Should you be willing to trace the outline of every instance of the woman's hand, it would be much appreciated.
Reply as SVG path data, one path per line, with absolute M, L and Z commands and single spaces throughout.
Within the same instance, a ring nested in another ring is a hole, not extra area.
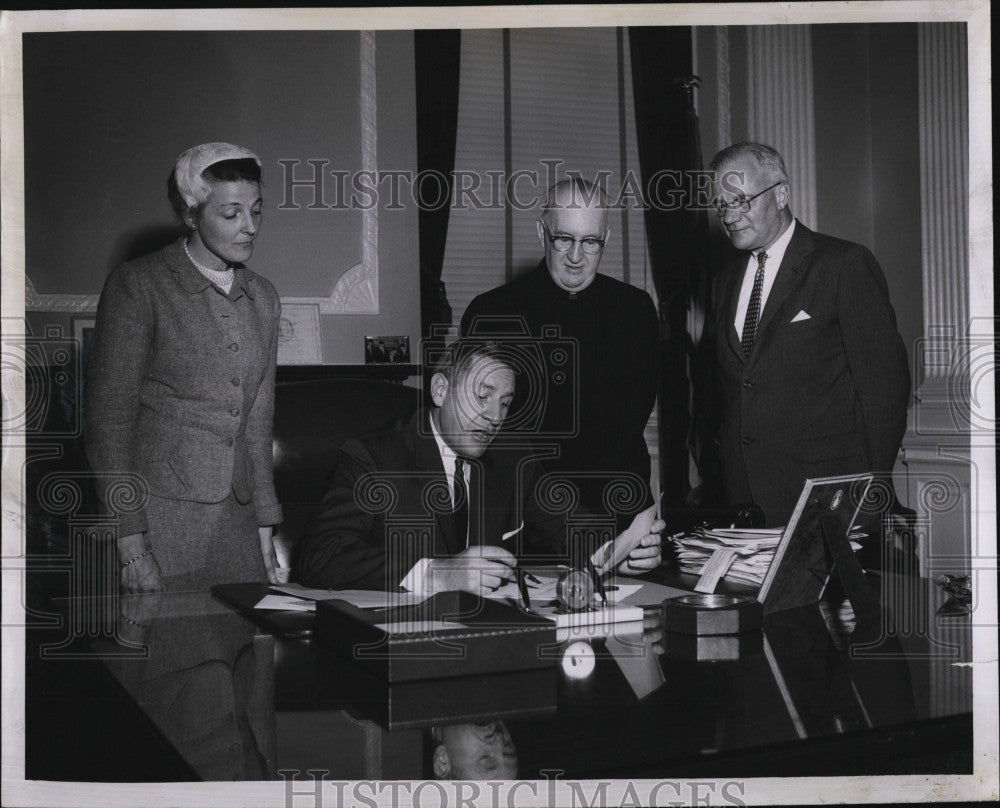
M 163 599 L 151 595 L 136 595 L 119 599 L 119 613 L 117 625 L 117 636 L 119 641 L 134 646 L 142 646 L 148 633 L 158 614 Z
M 161 571 L 151 549 L 147 547 L 142 533 L 123 537 L 117 542 L 120 571 L 120 591 L 124 594 L 138 594 L 164 591 Z
M 273 542 L 273 526 L 258 527 L 262 555 L 268 582 L 274 584 L 280 583 L 277 571 L 278 565 L 276 554 Z

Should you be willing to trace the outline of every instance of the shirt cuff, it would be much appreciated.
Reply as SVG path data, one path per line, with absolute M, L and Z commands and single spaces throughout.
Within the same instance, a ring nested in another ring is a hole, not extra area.
M 399 584 L 400 587 L 416 595 L 423 595 L 430 594 L 426 589 L 427 583 L 426 578 L 430 563 L 430 559 L 426 558 L 421 558 L 414 565 L 408 573 Z

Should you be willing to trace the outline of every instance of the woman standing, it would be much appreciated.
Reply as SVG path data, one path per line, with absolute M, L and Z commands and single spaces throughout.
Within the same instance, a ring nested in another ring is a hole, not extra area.
M 104 503 L 127 502 L 129 487 L 139 485 L 139 495 L 131 510 L 120 508 L 117 545 L 122 592 L 203 589 L 215 583 L 276 579 L 272 529 L 282 519 L 272 474 L 272 428 L 279 299 L 272 284 L 243 265 L 251 256 L 260 225 L 262 205 L 260 160 L 251 150 L 225 143 L 205 143 L 182 153 L 168 182 L 168 197 L 189 232 L 184 237 L 156 252 L 119 266 L 109 275 L 101 295 L 86 390 L 86 448 Z

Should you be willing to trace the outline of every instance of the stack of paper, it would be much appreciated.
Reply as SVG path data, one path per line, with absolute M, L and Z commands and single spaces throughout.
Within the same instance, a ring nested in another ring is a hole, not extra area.
M 678 534 L 672 537 L 681 571 L 700 575 L 705 564 L 716 550 L 724 548 L 732 549 L 737 555 L 723 578 L 734 582 L 759 586 L 762 582 L 784 529 L 715 529 L 697 528 L 692 533 Z
M 780 527 L 769 529 L 720 529 L 696 528 L 692 533 L 680 533 L 670 537 L 673 542 L 681 571 L 700 575 L 708 560 L 715 551 L 723 548 L 733 550 L 736 556 L 724 576 L 725 580 L 760 587 L 786 528 Z M 865 536 L 854 527 L 850 535 L 852 548 L 856 551 L 862 546 L 855 540 Z

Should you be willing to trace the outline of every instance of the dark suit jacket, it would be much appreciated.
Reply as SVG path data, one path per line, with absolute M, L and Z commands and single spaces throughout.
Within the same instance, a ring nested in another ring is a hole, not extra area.
M 306 530 L 295 565 L 300 581 L 314 587 L 395 589 L 419 558 L 451 556 L 467 548 L 456 537 L 448 486 L 438 447 L 431 432 L 427 409 L 417 412 L 405 428 L 346 442 L 318 516 Z M 523 448 L 506 448 L 494 443 L 479 461 L 471 461 L 469 545 L 499 545 L 521 557 L 529 556 L 542 560 L 563 560 L 566 514 L 544 507 L 537 494 L 543 471 Z M 503 535 L 518 531 L 506 540 Z
M 884 275 L 872 254 L 864 246 L 814 233 L 798 222 L 761 315 L 755 346 L 749 360 L 743 354 L 734 321 L 747 252 L 716 278 L 713 290 L 712 332 L 714 336 L 715 394 L 719 409 L 716 442 L 724 495 L 728 503 L 753 502 L 761 507 L 769 524 L 783 524 L 790 515 L 806 478 L 870 471 L 890 473 L 905 431 L 910 382 L 906 349 L 897 331 Z M 810 318 L 792 322 L 804 310 Z

